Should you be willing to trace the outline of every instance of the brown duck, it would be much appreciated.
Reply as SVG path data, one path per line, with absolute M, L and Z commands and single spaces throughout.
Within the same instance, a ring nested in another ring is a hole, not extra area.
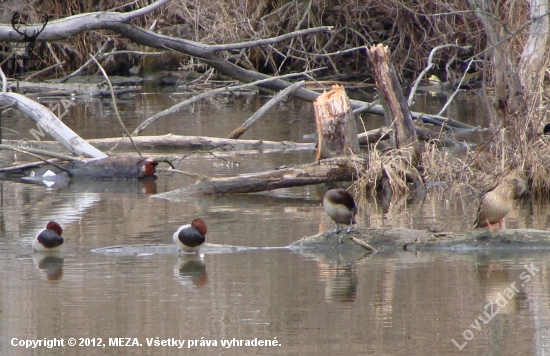
M 521 196 L 526 189 L 525 183 L 522 179 L 516 178 L 509 178 L 497 185 L 482 196 L 474 224 L 474 228 L 488 227 L 493 230 L 497 227 L 493 225 L 498 224 L 498 228 L 502 228 L 502 222 L 504 218 L 513 208 L 513 200 Z
M 323 204 L 325 210 L 330 217 L 336 224 L 336 229 L 328 232 L 331 233 L 339 233 L 341 230 L 338 224 L 345 224 L 350 226 L 345 231 L 346 234 L 356 230 L 352 225 L 356 223 L 355 218 L 358 209 L 352 194 L 341 188 L 333 189 L 327 191 L 324 197 Z

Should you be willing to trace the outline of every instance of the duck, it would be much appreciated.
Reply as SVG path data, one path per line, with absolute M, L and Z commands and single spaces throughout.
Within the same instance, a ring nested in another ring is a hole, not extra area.
M 525 181 L 519 178 L 509 178 L 500 183 L 488 191 L 482 196 L 474 223 L 474 228 L 480 228 L 487 227 L 490 229 L 497 229 L 496 224 L 501 230 L 504 217 L 513 209 L 513 201 L 521 196 L 526 189 Z
M 184 225 L 180 226 L 177 230 L 173 235 L 173 239 L 178 248 L 179 253 L 178 254 L 180 257 L 182 251 L 187 252 L 194 252 L 198 253 L 199 249 L 204 245 L 206 238 L 207 228 L 206 224 L 202 218 L 196 218 L 189 224 Z
M 331 189 L 326 192 L 324 196 L 323 205 L 326 212 L 329 216 L 336 224 L 336 229 L 328 232 L 329 233 L 339 233 L 341 230 L 338 224 L 345 224 L 350 226 L 345 231 L 346 234 L 356 230 L 352 225 L 356 223 L 355 218 L 358 210 L 353 195 L 344 189 L 340 188 L 336 189 Z
M 35 252 L 55 252 L 59 250 L 64 241 L 63 237 L 61 236 L 63 231 L 61 227 L 57 222 L 53 221 L 49 221 L 46 226 L 46 228 L 39 233 L 36 237 L 33 242 L 32 247 Z

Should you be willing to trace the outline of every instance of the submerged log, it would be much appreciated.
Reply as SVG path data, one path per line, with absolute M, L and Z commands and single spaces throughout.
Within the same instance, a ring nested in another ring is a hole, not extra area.
M 83 161 L 79 162 L 70 162 L 63 166 L 68 169 L 71 176 L 83 176 L 95 178 L 152 178 L 156 177 L 156 167 L 158 164 L 156 159 L 138 156 L 122 156 L 118 157 L 109 157 L 101 159 Z
M 396 74 L 390 59 L 387 46 L 379 45 L 373 46 L 367 50 L 367 57 L 375 79 L 377 88 L 387 107 L 390 120 L 389 124 L 394 126 L 395 141 L 397 148 L 403 148 L 417 140 L 416 132 L 412 120 L 411 114 L 406 100 L 403 94 Z
M 190 194 L 207 194 L 249 193 L 272 190 L 282 188 L 343 181 L 350 181 L 355 179 L 358 174 L 358 170 L 366 169 L 367 161 L 357 158 L 351 158 L 337 157 L 294 167 L 236 176 L 234 177 L 204 179 L 194 184 L 175 190 L 155 195 L 154 197 L 178 201 L 179 200 L 186 200 Z
M 338 156 L 354 154 L 359 152 L 359 142 L 357 138 L 357 128 L 352 109 L 347 96 L 345 90 L 342 86 L 334 85 L 331 91 L 322 94 L 313 102 L 318 136 L 318 141 L 316 155 L 317 160 Z
M 120 156 L 118 157 L 108 157 L 100 159 L 89 159 L 77 160 L 65 163 L 58 163 L 54 166 L 48 165 L 43 165 L 38 168 L 34 165 L 28 167 L 24 167 L 19 173 L 28 173 L 36 181 L 43 179 L 52 179 L 51 175 L 44 175 L 48 170 L 56 174 L 66 173 L 72 177 L 83 177 L 103 179 L 122 178 L 134 178 L 138 179 L 145 178 L 156 178 L 156 167 L 159 163 L 153 158 L 134 156 Z M 9 173 L 17 173 L 13 171 Z
M 521 252 L 550 250 L 550 242 L 547 231 L 543 231 L 527 229 L 504 229 L 496 230 L 482 229 L 460 232 L 442 232 L 438 233 L 401 228 L 370 228 L 358 227 L 355 232 L 348 234 L 342 234 L 341 244 L 338 235 L 330 235 L 323 233 L 301 239 L 293 243 L 289 247 L 295 250 L 314 251 L 353 251 L 365 253 L 365 249 L 349 239 L 353 237 L 358 238 L 371 246 L 378 251 L 442 251 L 465 252 L 484 251 Z

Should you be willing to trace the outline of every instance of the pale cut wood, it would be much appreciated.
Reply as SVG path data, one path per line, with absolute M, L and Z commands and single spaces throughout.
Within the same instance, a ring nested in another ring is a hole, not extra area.
M 66 149 L 76 156 L 82 156 L 90 158 L 103 158 L 108 156 L 104 153 L 92 146 L 81 138 L 73 131 L 59 120 L 48 108 L 22 95 L 15 93 L 0 93 L 0 106 L 9 105 L 24 113 L 36 122 L 38 130 L 32 129 L 30 133 L 39 141 L 47 133 L 58 142 Z
M 376 84 L 379 93 L 387 105 L 391 122 L 395 128 L 394 132 L 394 136 L 397 148 L 403 148 L 412 143 L 417 141 L 415 129 L 407 102 L 402 92 L 396 73 L 390 60 L 388 47 L 380 44 L 367 49 L 367 56 Z
M 349 101 L 343 86 L 333 85 L 331 91 L 322 94 L 313 102 L 315 115 L 318 137 L 318 141 L 316 155 L 317 160 L 338 156 L 349 155 L 359 152 L 359 142 L 357 138 L 357 127 Z
M 178 201 L 187 200 L 189 195 L 194 194 L 203 194 L 207 195 L 218 194 L 250 193 L 277 189 L 282 188 L 325 183 L 329 182 L 350 181 L 357 177 L 359 170 L 366 169 L 367 165 L 366 161 L 360 159 L 354 158 L 335 157 L 330 159 L 323 160 L 294 167 L 236 176 L 234 177 L 215 178 L 205 179 L 191 185 L 175 190 L 155 195 L 152 197 Z

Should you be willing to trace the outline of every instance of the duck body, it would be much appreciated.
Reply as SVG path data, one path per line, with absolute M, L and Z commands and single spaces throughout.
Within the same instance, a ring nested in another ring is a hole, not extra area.
M 46 226 L 46 229 L 42 230 L 36 237 L 33 242 L 32 247 L 34 251 L 39 252 L 54 252 L 59 250 L 64 241 L 62 234 L 62 229 L 60 225 L 54 221 L 50 221 Z
M 498 224 L 498 228 L 502 228 L 502 223 L 504 218 L 513 208 L 513 201 L 520 196 L 526 189 L 525 183 L 522 179 L 516 178 L 511 178 L 502 182 L 484 194 L 481 199 L 474 224 L 474 228 L 479 228 L 488 227 L 491 229 L 496 229 L 494 225 Z
M 193 220 L 191 224 L 181 225 L 173 235 L 173 239 L 178 248 L 180 256 L 182 251 L 187 252 L 197 252 L 205 244 L 207 228 L 205 223 L 202 219 L 198 218 Z
M 336 230 L 331 231 L 337 233 L 341 231 L 339 224 L 343 224 L 351 226 L 345 231 L 347 233 L 355 230 L 352 226 L 355 222 L 355 218 L 358 209 L 352 194 L 346 191 L 345 189 L 338 188 L 329 190 L 325 194 L 323 204 L 325 210 L 329 216 L 336 224 Z

